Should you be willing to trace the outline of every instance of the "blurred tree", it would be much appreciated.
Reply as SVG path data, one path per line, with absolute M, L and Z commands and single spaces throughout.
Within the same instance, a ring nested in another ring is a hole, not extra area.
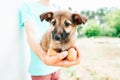
M 94 20 L 89 20 L 86 25 L 86 26 L 83 31 L 86 36 L 89 37 L 99 36 L 101 32 L 101 29 L 99 23 L 98 23 Z
M 86 35 L 89 37 L 94 36 L 101 36 L 99 35 L 104 36 L 111 36 L 120 37 L 120 9 L 113 8 L 109 8 L 103 7 L 105 8 L 100 8 L 95 11 L 87 10 L 82 11 L 79 13 L 87 17 L 88 19 L 87 26 L 86 24 L 84 29 L 82 29 L 82 26 L 79 26 L 77 30 L 79 35 L 79 37 Z M 73 11 L 71 7 L 67 8 L 72 11 Z
M 78 37 L 79 38 L 84 36 L 84 35 L 82 31 L 82 27 L 83 29 L 82 25 L 80 25 L 77 27 Z
M 103 24 L 105 22 L 103 18 L 105 15 L 106 14 L 108 13 L 110 9 L 109 9 L 105 7 L 106 8 L 100 8 L 95 11 L 85 10 L 87 11 L 81 11 L 80 13 L 86 16 L 88 16 L 86 17 L 90 20 L 91 19 L 95 19 L 96 20 L 101 24 Z
M 112 9 L 108 14 L 106 14 L 105 18 L 107 26 L 108 25 L 112 28 L 116 30 L 116 37 L 120 37 L 120 9 L 117 9 L 116 8 Z

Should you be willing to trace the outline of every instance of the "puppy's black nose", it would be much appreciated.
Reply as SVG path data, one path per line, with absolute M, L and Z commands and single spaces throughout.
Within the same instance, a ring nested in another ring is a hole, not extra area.
M 61 40 L 61 36 L 60 35 L 56 35 L 55 34 L 54 39 L 57 41 Z

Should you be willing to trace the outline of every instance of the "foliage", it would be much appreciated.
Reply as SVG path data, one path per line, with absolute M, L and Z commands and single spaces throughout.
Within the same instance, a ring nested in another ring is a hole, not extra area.
M 112 28 L 111 28 L 108 26 L 104 27 L 102 27 L 101 30 L 101 36 L 106 36 L 115 37 L 116 35 L 116 30 Z
M 106 13 L 105 21 L 106 19 L 106 24 L 110 26 L 110 28 L 117 30 L 116 31 L 116 35 L 114 36 L 119 37 L 120 37 L 120 10 L 118 9 L 113 9 L 112 11 L 107 14 Z
M 100 25 L 96 22 L 94 20 L 90 20 L 87 24 L 85 28 L 84 29 L 84 33 L 87 37 L 98 36 L 99 36 L 101 32 Z
M 92 11 L 88 10 L 84 11 L 81 11 L 81 14 L 86 15 L 88 17 L 88 21 L 85 28 L 82 29 L 81 25 L 79 28 L 78 26 L 78 32 L 79 36 L 77 37 L 80 37 L 86 35 L 87 37 L 98 36 L 105 36 L 116 37 L 120 37 L 120 9 L 112 8 L 113 9 L 101 8 L 96 11 Z
M 86 16 L 87 16 L 87 17 L 89 20 L 94 19 L 100 22 L 101 24 L 104 23 L 104 19 L 102 18 L 106 15 L 105 14 L 109 12 L 109 9 L 105 7 L 106 8 L 100 8 L 95 11 L 85 10 L 87 11 L 81 11 L 80 13 Z
M 83 27 L 80 25 L 77 27 L 78 38 L 85 36 L 82 30 Z

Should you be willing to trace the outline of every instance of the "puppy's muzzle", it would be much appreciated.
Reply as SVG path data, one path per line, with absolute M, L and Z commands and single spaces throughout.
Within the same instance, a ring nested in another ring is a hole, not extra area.
M 53 40 L 58 41 L 65 41 L 67 38 L 69 34 L 70 33 L 68 33 L 64 30 L 63 29 L 61 33 L 57 33 L 57 29 L 54 29 L 52 32 L 52 36 Z
M 62 40 L 61 35 L 59 35 L 55 34 L 54 36 L 54 40 L 58 41 Z

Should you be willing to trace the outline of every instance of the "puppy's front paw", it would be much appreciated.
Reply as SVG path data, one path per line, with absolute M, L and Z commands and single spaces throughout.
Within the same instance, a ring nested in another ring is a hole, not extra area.
M 47 55 L 52 56 L 52 55 L 56 55 L 57 53 L 54 49 L 50 48 L 51 49 L 48 49 Z
M 77 53 L 74 48 L 70 48 L 68 51 L 68 53 L 67 60 L 72 61 L 76 60 L 77 58 Z

